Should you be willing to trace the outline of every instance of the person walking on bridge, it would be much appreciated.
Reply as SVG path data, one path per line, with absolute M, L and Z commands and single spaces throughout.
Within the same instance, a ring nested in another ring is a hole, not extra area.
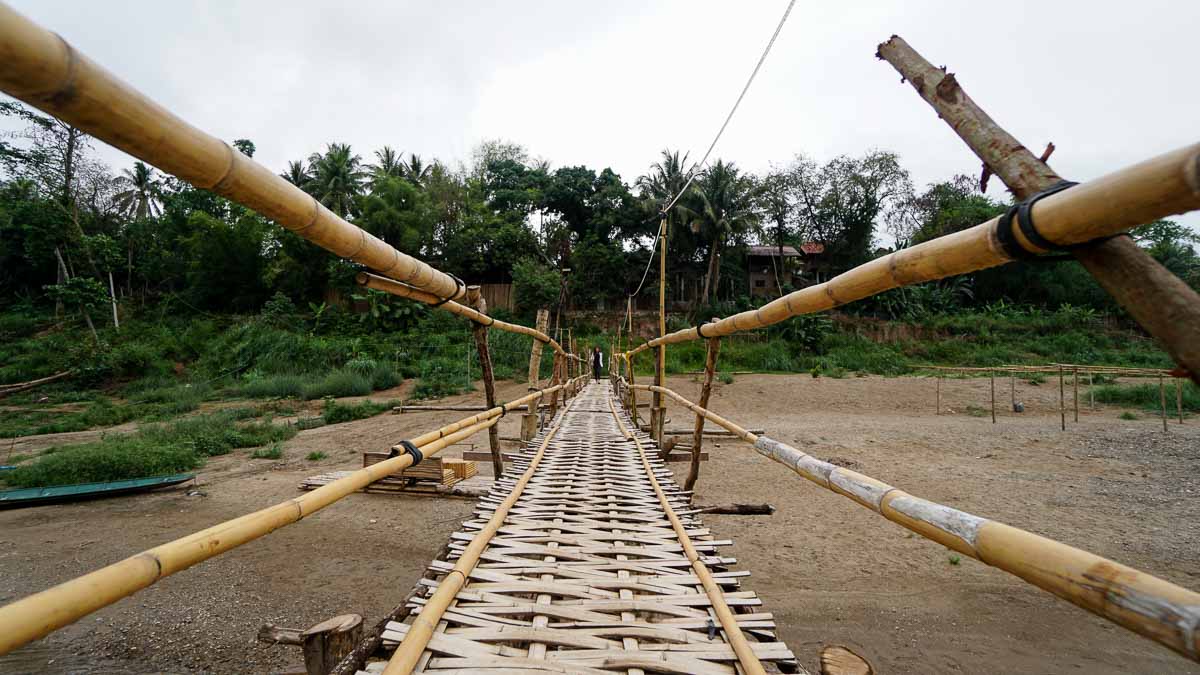
M 595 346 L 592 355 L 592 361 L 593 377 L 596 382 L 600 381 L 603 364 L 603 354 L 599 346 Z

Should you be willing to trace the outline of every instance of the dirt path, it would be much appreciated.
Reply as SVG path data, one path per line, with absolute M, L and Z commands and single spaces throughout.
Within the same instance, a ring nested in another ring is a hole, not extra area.
M 834 458 L 907 491 L 1080 546 L 1191 588 L 1200 588 L 1200 506 L 1200 419 L 1162 433 L 1158 419 L 1118 420 L 1119 409 L 1103 408 L 1060 431 L 1055 382 L 1034 387 L 1017 382 L 1028 413 L 1002 413 L 998 423 L 964 413 L 970 405 L 988 408 L 988 380 L 944 380 L 943 403 L 956 414 L 933 415 L 933 380 L 864 378 L 814 380 L 807 376 L 740 376 L 714 393 L 712 408 L 826 459 Z M 782 627 L 781 635 L 813 673 L 821 644 L 848 644 L 869 657 L 881 673 L 1124 672 L 1200 673 L 1198 666 L 1003 573 L 966 558 L 951 565 L 949 552 L 767 461 L 744 445 L 725 441 L 710 445 L 713 460 L 703 465 L 698 502 L 769 501 L 779 509 L 772 517 L 706 516 L 715 533 L 736 541 L 730 549 Z M 0 661 L 0 672 L 183 672 L 262 673 L 301 662 L 297 648 L 256 644 L 254 634 L 264 621 L 302 628 L 341 612 L 360 612 L 372 623 L 397 604 L 472 506 L 470 501 L 355 494 L 307 519 L 176 575 Z M 188 490 L 78 504 L 0 512 L 0 602 L 7 602 L 192 531 L 295 496 L 299 479 L 319 472 L 359 466 L 359 456 L 463 416 L 452 412 L 390 415 L 309 430 L 286 442 L 283 461 L 248 460 L 248 450 L 214 460 L 201 472 L 201 496 L 187 496 Z M 696 395 L 694 377 L 676 377 L 668 383 L 686 396 Z M 690 426 L 691 415 L 676 405 L 669 413 L 671 427 Z M 503 401 L 523 394 L 525 385 L 507 383 L 498 392 Z M 516 415 L 501 421 L 501 435 L 518 435 Z M 302 459 L 317 449 L 330 456 L 318 463 Z M 478 392 L 446 402 L 479 402 Z M 471 440 L 486 448 L 483 434 Z

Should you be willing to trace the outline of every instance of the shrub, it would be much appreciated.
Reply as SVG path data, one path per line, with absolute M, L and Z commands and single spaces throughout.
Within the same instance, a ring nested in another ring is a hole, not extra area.
M 1155 384 L 1121 385 L 1106 385 L 1093 387 L 1095 400 L 1105 403 L 1135 407 L 1150 410 L 1160 410 L 1161 404 L 1159 385 Z M 1191 382 L 1184 382 L 1182 386 L 1182 406 L 1184 411 L 1193 412 L 1200 412 L 1200 387 Z M 1175 409 L 1175 393 L 1173 385 L 1168 385 L 1166 396 L 1168 412 Z
M 722 383 L 728 385 L 734 383 L 734 377 L 732 373 L 726 372 L 722 372 L 718 374 L 718 380 Z
M 303 398 L 310 400 L 326 397 L 339 397 L 360 396 L 370 394 L 373 390 L 371 380 L 361 374 L 348 370 L 337 370 L 317 381 L 311 382 L 303 387 Z
M 282 447 L 278 442 L 268 447 L 261 447 L 254 450 L 250 456 L 253 459 L 282 459 L 283 453 Z
M 1137 420 L 1138 416 L 1134 413 L 1129 411 L 1123 411 L 1118 417 L 1123 420 Z
M 327 458 L 327 454 L 323 452 L 319 451 L 314 451 L 309 453 L 306 457 L 307 460 L 312 461 L 318 461 Z
M 341 404 L 331 399 L 325 401 L 322 416 L 326 424 L 336 424 L 371 417 L 390 409 L 399 404 L 396 400 L 383 403 L 378 403 L 367 401 L 351 405 Z
M 241 386 L 239 394 L 249 398 L 299 398 L 303 396 L 307 380 L 303 376 L 291 374 L 284 375 L 274 375 L 252 380 Z

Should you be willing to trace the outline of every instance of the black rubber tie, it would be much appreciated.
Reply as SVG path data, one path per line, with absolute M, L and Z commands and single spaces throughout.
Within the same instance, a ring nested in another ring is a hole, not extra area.
M 1015 260 L 1029 260 L 1039 258 L 1038 254 L 1025 248 L 1017 239 L 1013 225 L 1014 216 L 1020 230 L 1030 244 L 1047 251 L 1067 251 L 1080 245 L 1066 246 L 1057 244 L 1047 239 L 1037 230 L 1032 215 L 1032 208 L 1039 200 L 1070 188 L 1079 183 L 1063 180 L 1054 185 L 1009 208 L 998 222 L 996 233 L 997 239 L 1008 256 Z M 1056 257 L 1051 260 L 1068 259 Z
M 390 452 L 390 457 L 395 457 L 403 454 L 407 454 L 413 456 L 413 463 L 409 466 L 414 466 L 420 463 L 423 459 L 423 455 L 420 449 L 408 440 L 403 440 L 398 444 L 403 447 L 405 451 L 402 454 L 393 447 Z

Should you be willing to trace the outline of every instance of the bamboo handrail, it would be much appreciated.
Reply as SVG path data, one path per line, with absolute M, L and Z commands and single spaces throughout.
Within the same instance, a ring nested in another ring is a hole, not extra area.
M 156 581 L 299 520 L 378 480 L 410 466 L 413 460 L 411 454 L 402 454 L 354 472 L 304 495 L 216 525 L 145 551 L 95 571 L 0 607 L 0 651 L 2 655 L 151 585 Z M 541 390 L 418 436 L 410 441 L 426 456 L 431 456 L 448 446 L 496 424 L 504 414 L 546 393 L 554 393 L 568 385 L 564 383 Z M 404 453 L 402 444 L 393 448 Z
M 439 583 L 436 590 L 413 621 L 407 633 L 391 657 L 384 671 L 384 675 L 405 675 L 412 672 L 434 633 L 441 618 L 451 602 L 463 587 L 482 554 L 495 534 L 503 524 L 510 510 L 516 503 L 539 465 L 547 447 L 559 430 L 564 414 L 545 436 L 526 470 L 521 476 L 503 502 L 498 505 L 486 524 L 472 539 L 460 555 L 453 568 Z M 567 404 L 564 413 L 570 410 L 572 402 Z
M 356 283 L 365 287 L 432 305 L 440 303 L 440 308 L 478 324 L 510 332 L 529 336 L 549 346 L 557 353 L 572 359 L 581 360 L 578 356 L 567 352 L 553 338 L 542 332 L 530 327 L 498 320 L 488 315 L 454 301 L 445 301 L 433 294 L 388 278 L 360 271 L 356 276 Z
M 625 427 L 610 396 L 607 403 L 623 437 L 634 442 L 637 449 L 644 469 L 660 503 L 682 547 L 685 554 L 710 601 L 727 640 L 741 666 L 741 672 L 757 675 L 765 675 L 765 670 L 754 654 L 726 601 L 723 593 L 712 577 L 708 568 L 701 559 L 683 525 L 671 505 L 652 469 L 640 440 Z
M 1001 216 L 970 228 L 903 249 L 863 264 L 824 282 L 792 292 L 755 310 L 750 310 L 704 325 L 702 337 L 696 327 L 686 328 L 651 340 L 628 352 L 634 354 L 655 347 L 703 338 L 723 337 L 737 332 L 765 327 L 795 316 L 823 311 L 901 286 L 925 282 L 993 267 L 1012 260 L 997 241 L 996 230 Z M 1200 144 L 1193 144 L 1164 154 L 1039 200 L 1031 209 L 1039 231 L 1046 239 L 1061 245 L 1073 245 L 1124 232 L 1143 223 L 1200 208 Z
M 1166 646 L 1193 661 L 1200 661 L 1200 594 L 1159 578 L 1060 542 L 911 495 L 878 480 L 806 454 L 780 441 L 754 434 L 716 414 L 702 408 L 669 389 L 647 385 L 631 385 L 635 388 L 659 391 L 752 444 L 759 453 L 786 466 L 817 485 L 844 496 L 910 530 L 958 552 L 1005 571 L 1093 613 Z

